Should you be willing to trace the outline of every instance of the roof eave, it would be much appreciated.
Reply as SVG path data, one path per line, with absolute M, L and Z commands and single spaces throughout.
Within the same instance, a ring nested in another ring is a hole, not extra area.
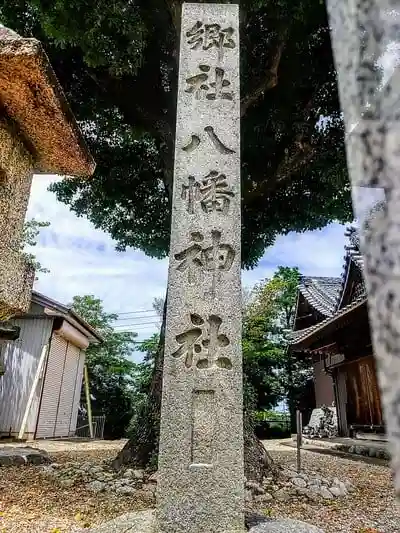
M 313 328 L 305 337 L 301 337 L 298 341 L 297 339 L 292 342 L 289 341 L 289 350 L 292 352 L 299 351 L 303 348 L 308 348 L 313 341 L 316 337 L 320 337 L 326 330 L 330 326 L 341 319 L 345 316 L 353 312 L 361 307 L 367 303 L 367 297 L 364 297 L 354 304 L 349 306 L 348 309 L 344 308 L 342 313 L 333 316 L 325 320 L 317 325 L 320 327 L 310 327 Z
M 104 339 L 97 330 L 81 317 L 72 309 L 36 291 L 32 291 L 32 302 L 42 305 L 45 309 L 46 314 L 53 316 L 57 316 L 65 319 L 73 325 L 79 324 L 80 326 L 78 329 L 84 328 L 83 334 L 89 334 L 92 343 L 100 343 L 104 342 Z
M 0 27 L 0 101 L 4 114 L 15 124 L 28 144 L 34 158 L 34 171 L 38 173 L 52 173 L 61 175 L 87 177 L 93 174 L 95 167 L 94 161 L 45 52 L 40 42 L 32 38 L 24 38 L 4 27 Z

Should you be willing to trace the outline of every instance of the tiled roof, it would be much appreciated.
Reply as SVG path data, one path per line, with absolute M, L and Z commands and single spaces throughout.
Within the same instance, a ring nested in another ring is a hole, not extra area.
M 300 282 L 299 291 L 311 306 L 322 314 L 323 316 L 328 317 L 332 316 L 335 312 L 340 289 L 342 284 L 342 278 L 314 277 L 302 276 Z
M 304 329 L 296 331 L 291 332 L 289 335 L 289 345 L 293 347 L 311 336 L 324 329 L 328 325 L 336 321 L 340 317 L 346 314 L 365 303 L 367 299 L 366 295 L 361 295 L 352 302 L 346 306 L 341 309 L 333 315 L 328 317 L 322 321 L 314 325 Z
M 363 260 L 360 251 L 360 244 L 358 231 L 353 225 L 346 230 L 345 236 L 349 239 L 349 246 L 345 246 L 346 254 L 344 257 L 343 272 L 340 278 L 308 277 L 302 277 L 299 287 L 299 292 L 313 308 L 320 312 L 325 318 L 320 322 L 310 327 L 292 332 L 289 337 L 289 344 L 293 347 L 323 329 L 328 325 L 366 301 L 366 295 L 365 286 L 361 285 L 355 296 L 354 300 L 349 304 L 341 308 L 344 293 L 348 278 L 352 265 L 355 265 L 362 273 L 363 267 Z

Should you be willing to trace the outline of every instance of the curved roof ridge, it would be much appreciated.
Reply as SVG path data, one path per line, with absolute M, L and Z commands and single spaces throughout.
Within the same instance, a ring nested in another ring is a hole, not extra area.
M 343 258 L 343 263 L 341 279 L 341 285 L 336 304 L 335 312 L 339 311 L 342 305 L 345 292 L 352 264 L 354 264 L 362 273 L 364 267 L 362 255 L 360 251 L 360 238 L 358 229 L 353 225 L 346 227 L 345 236 L 349 239 L 349 244 L 345 246 L 345 254 Z
M 299 291 L 311 306 L 318 311 L 325 317 L 329 317 L 334 314 L 336 307 L 336 303 L 341 282 L 341 278 L 326 277 L 318 276 L 301 276 L 299 287 Z

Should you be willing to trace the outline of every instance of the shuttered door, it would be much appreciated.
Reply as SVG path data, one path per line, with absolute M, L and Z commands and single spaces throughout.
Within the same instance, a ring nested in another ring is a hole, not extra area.
M 55 436 L 55 432 L 58 408 L 58 404 L 63 376 L 63 372 L 67 349 L 67 341 L 61 337 L 53 334 L 51 341 L 46 370 L 45 380 L 44 381 L 36 432 L 36 439 L 45 438 L 50 438 Z
M 78 415 L 78 410 L 81 397 L 82 384 L 84 364 L 85 362 L 85 353 L 82 349 L 80 352 L 78 365 L 77 370 L 75 386 L 75 391 L 74 396 L 72 413 L 69 432 L 71 436 L 75 435 Z
M 70 426 L 73 409 L 76 379 L 80 356 L 80 349 L 70 342 L 68 342 L 66 353 L 63 375 L 61 386 L 55 431 L 55 437 L 62 437 L 69 436 Z

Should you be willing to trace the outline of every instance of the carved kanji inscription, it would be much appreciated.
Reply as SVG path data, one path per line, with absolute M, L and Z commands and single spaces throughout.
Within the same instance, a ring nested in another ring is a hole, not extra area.
M 187 42 L 192 50 L 197 50 L 201 48 L 204 50 L 208 50 L 212 48 L 217 48 L 219 60 L 222 60 L 224 49 L 231 49 L 235 48 L 236 44 L 233 38 L 234 30 L 232 27 L 223 28 L 218 24 L 204 24 L 200 21 L 197 21 L 191 29 L 186 32 Z
M 216 211 L 224 214 L 228 214 L 231 199 L 234 197 L 234 193 L 231 189 L 225 175 L 213 170 L 205 178 L 197 182 L 193 176 L 189 176 L 187 185 L 182 186 L 181 198 L 187 202 L 187 212 L 193 215 L 196 203 L 200 203 L 202 210 L 207 213 Z
M 191 314 L 190 316 L 192 327 L 181 333 L 176 336 L 176 342 L 181 346 L 171 355 L 176 358 L 184 358 L 185 365 L 188 369 L 194 366 L 200 369 L 209 369 L 215 367 L 223 369 L 232 369 L 232 364 L 230 358 L 223 354 L 222 349 L 230 344 L 228 336 L 218 333 L 222 324 L 222 319 L 216 315 L 210 315 L 206 320 L 198 314 Z
M 207 99 L 208 100 L 215 100 L 219 99 L 226 100 L 233 100 L 233 92 L 225 89 L 230 87 L 231 83 L 225 76 L 225 70 L 219 67 L 215 67 L 212 69 L 207 65 L 201 64 L 199 67 L 200 73 L 189 77 L 185 80 L 188 86 L 185 90 L 186 93 L 193 94 L 197 100 Z
M 198 232 L 192 232 L 190 246 L 175 255 L 175 259 L 180 262 L 176 270 L 188 273 L 188 282 L 192 284 L 199 280 L 195 273 L 212 273 L 212 283 L 210 292 L 208 293 L 211 297 L 215 297 L 218 278 L 220 273 L 229 271 L 232 266 L 235 255 L 235 251 L 229 244 L 221 243 L 221 232 L 214 230 L 211 233 L 211 247 L 203 244 L 204 238 L 202 234 Z
M 223 143 L 215 132 L 213 126 L 208 126 L 204 128 L 204 129 L 212 143 L 219 153 L 227 155 L 235 153 L 235 150 L 229 148 Z M 191 141 L 181 149 L 185 151 L 185 152 L 190 153 L 197 149 L 201 142 L 201 138 L 197 135 L 192 135 Z

